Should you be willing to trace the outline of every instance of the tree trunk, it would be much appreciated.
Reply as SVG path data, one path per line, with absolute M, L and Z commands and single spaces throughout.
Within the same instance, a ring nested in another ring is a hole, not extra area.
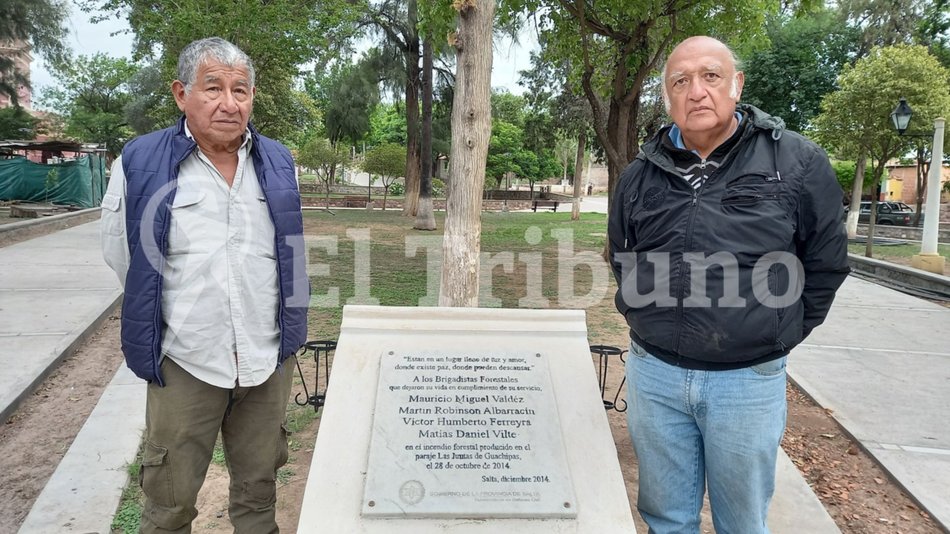
M 869 258 L 873 258 L 873 243 L 878 203 L 880 195 L 880 180 L 883 174 L 886 159 L 878 162 L 878 164 L 872 168 L 872 185 L 871 208 L 866 239 L 866 248 L 865 255 Z
M 915 227 L 920 227 L 920 221 L 925 193 L 927 186 L 927 180 L 929 172 L 929 165 L 924 160 L 924 149 L 923 145 L 918 145 L 917 150 L 917 178 L 916 183 L 917 187 L 916 192 L 916 211 L 913 223 Z
M 330 165 L 329 168 L 327 183 L 327 209 L 329 209 L 329 196 L 331 187 L 335 180 L 336 172 L 336 165 Z
M 407 134 L 407 152 L 405 182 L 405 197 L 403 207 L 403 214 L 412 217 L 416 216 L 418 207 L 420 184 L 420 149 L 419 142 L 420 126 L 419 122 L 420 48 L 420 41 L 416 28 L 418 23 L 417 6 L 417 0 L 408 0 L 408 26 L 410 33 L 407 37 L 407 48 L 405 52 L 406 73 L 407 77 L 405 100 L 406 108 Z
M 457 52 L 457 71 L 452 116 L 452 141 L 450 159 L 450 193 L 447 199 L 447 211 L 443 244 L 443 261 L 439 302 L 441 306 L 477 306 L 479 289 L 480 218 L 488 147 L 491 130 L 490 81 L 492 65 L 492 25 L 495 9 L 495 0 L 470 0 L 454 4 L 459 11 L 459 30 L 454 44 Z
M 611 98 L 606 130 L 600 131 L 595 130 L 602 146 L 611 148 L 605 150 L 607 157 L 608 179 L 608 214 L 613 200 L 613 195 L 622 170 L 638 155 L 639 147 L 636 141 L 636 115 L 637 109 L 627 102 L 623 95 L 615 95 Z M 602 256 L 605 260 L 609 260 L 609 240 L 605 240 Z
M 583 176 L 584 156 L 586 148 L 586 131 L 578 135 L 577 146 L 577 150 L 575 159 L 574 182 L 574 195 L 572 210 L 572 215 L 571 219 L 575 221 L 579 219 L 581 197 L 583 193 Z
M 414 228 L 420 230 L 436 230 L 436 225 L 433 210 L 431 190 L 432 176 L 432 111 L 433 101 L 432 96 L 433 57 L 431 37 L 427 35 L 423 42 L 422 101 L 421 163 L 421 172 L 419 194 L 419 201 Z
M 859 218 L 862 193 L 863 191 L 864 177 L 866 170 L 867 157 L 862 151 L 858 156 L 848 216 L 847 221 L 847 234 L 849 239 L 855 239 L 857 234 L 857 227 Z

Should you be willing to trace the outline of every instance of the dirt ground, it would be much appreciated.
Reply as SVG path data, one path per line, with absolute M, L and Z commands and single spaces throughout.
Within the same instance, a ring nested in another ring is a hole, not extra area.
M 119 321 L 115 313 L 75 352 L 62 363 L 19 407 L 12 417 L 0 426 L 0 533 L 15 532 L 23 521 L 32 505 L 97 402 L 121 361 L 118 345 Z
M 117 319 L 114 315 L 72 356 L 63 363 L 0 429 L 0 533 L 15 532 L 42 488 L 95 404 L 120 362 Z M 935 534 L 942 531 L 842 430 L 829 414 L 813 403 L 791 384 L 788 389 L 789 410 L 788 425 L 783 447 L 804 475 L 843 532 L 861 534 Z M 278 494 L 278 520 L 283 532 L 295 532 L 320 418 L 315 417 L 291 436 L 291 457 L 280 478 Z M 198 503 L 200 514 L 194 523 L 194 531 L 200 533 L 232 532 L 227 515 L 227 472 L 223 466 L 212 464 Z M 639 532 L 648 531 L 636 513 L 636 464 L 626 427 L 625 414 L 609 410 L 608 417 Z M 609 364 L 606 398 L 612 400 L 623 376 L 621 361 L 613 357 Z M 619 325 L 615 328 L 597 328 L 607 333 L 591 342 L 624 346 L 626 339 L 625 329 Z M 589 309 L 588 325 L 616 322 L 611 310 Z M 309 388 L 313 378 L 313 359 L 304 358 L 302 364 Z M 713 532 L 707 506 L 703 513 L 703 532 Z M 293 394 L 303 392 L 298 379 Z M 296 410 L 311 410 L 310 406 L 300 407 L 290 404 Z

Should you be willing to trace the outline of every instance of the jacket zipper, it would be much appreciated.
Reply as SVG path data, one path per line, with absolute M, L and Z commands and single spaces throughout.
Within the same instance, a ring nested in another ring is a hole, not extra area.
M 258 178 L 269 214 L 275 228 L 275 234 L 274 243 L 278 282 L 278 294 L 279 302 L 278 309 L 279 347 L 277 367 L 279 368 L 289 355 L 284 356 L 283 349 L 285 344 L 286 330 L 284 327 L 284 307 L 282 266 L 279 239 L 280 241 L 280 233 L 278 229 L 272 202 L 270 202 L 269 191 L 266 186 L 267 178 L 265 170 L 263 165 L 258 165 L 258 158 L 262 163 L 263 156 L 255 158 L 253 152 L 251 156 L 258 174 Z M 253 146 L 257 146 L 258 141 L 252 137 L 253 142 Z
M 681 266 L 679 278 L 679 289 L 677 293 L 677 307 L 674 320 L 674 327 L 673 352 L 678 354 L 683 314 L 683 300 L 685 297 L 685 287 L 684 285 L 686 273 L 685 263 L 681 259 Z M 706 185 L 708 179 L 705 175 L 706 159 L 701 159 L 700 168 L 704 175 L 699 188 L 693 188 L 692 199 L 689 210 L 685 241 L 684 252 L 690 249 L 692 240 L 693 226 L 697 209 L 698 199 Z
M 755 203 L 762 200 L 778 200 L 779 196 L 776 194 L 756 194 L 754 195 L 749 195 L 731 198 L 731 199 L 722 199 L 722 205 L 738 205 Z

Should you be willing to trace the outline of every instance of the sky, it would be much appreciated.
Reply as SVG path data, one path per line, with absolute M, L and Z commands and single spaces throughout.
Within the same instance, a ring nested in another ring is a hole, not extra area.
M 71 11 L 70 22 L 70 34 L 67 43 L 75 55 L 92 55 L 98 52 L 102 52 L 114 57 L 131 57 L 132 42 L 133 38 L 131 33 L 112 34 L 128 30 L 128 21 L 112 19 L 94 24 L 89 21 L 89 15 L 83 12 L 70 2 Z M 522 44 L 512 44 L 510 40 L 497 41 L 493 61 L 492 88 L 506 87 L 511 93 L 520 94 L 524 91 L 518 84 L 518 71 L 530 68 L 530 51 L 537 47 L 537 41 L 529 30 L 521 36 Z M 33 62 L 31 76 L 33 87 L 33 106 L 40 108 L 43 88 L 55 85 L 56 80 L 41 57 L 37 54 Z

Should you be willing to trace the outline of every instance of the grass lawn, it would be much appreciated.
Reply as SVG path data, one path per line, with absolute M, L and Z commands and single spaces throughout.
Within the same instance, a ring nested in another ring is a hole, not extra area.
M 873 246 L 872 253 L 874 258 L 903 265 L 910 265 L 912 257 L 920 253 L 921 247 L 920 243 L 910 243 L 898 245 L 883 245 L 877 244 Z M 848 249 L 850 253 L 856 254 L 861 256 L 865 255 L 866 248 L 864 244 L 849 244 Z M 948 265 L 950 265 L 950 245 L 938 245 L 938 254 L 948 259 Z
M 622 342 L 626 332 L 625 322 L 613 308 L 615 284 L 606 264 L 600 257 L 606 233 L 606 217 L 602 214 L 583 214 L 579 221 L 571 222 L 569 213 L 504 213 L 484 212 L 482 216 L 482 282 L 480 290 L 480 306 L 546 308 L 584 308 L 600 317 L 595 321 L 590 321 L 592 343 L 609 343 L 600 336 L 615 338 L 611 343 Z M 304 224 L 308 242 L 312 295 L 309 318 L 311 339 L 336 339 L 339 333 L 343 305 L 347 303 L 374 303 L 393 306 L 414 306 L 435 304 L 441 270 L 434 257 L 440 253 L 444 213 L 436 213 L 438 231 L 430 232 L 412 230 L 412 220 L 395 211 L 338 210 L 332 215 L 322 211 L 305 211 Z M 562 257 L 580 258 L 572 268 L 558 259 L 560 245 Z M 429 251 L 434 255 L 430 267 Z M 559 273 L 559 262 L 565 272 Z

